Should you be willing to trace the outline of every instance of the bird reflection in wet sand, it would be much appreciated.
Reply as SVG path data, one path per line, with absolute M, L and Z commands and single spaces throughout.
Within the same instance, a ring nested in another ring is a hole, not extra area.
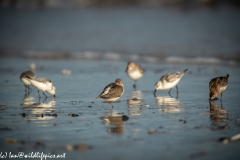
M 33 105 L 37 103 L 34 101 L 34 97 L 30 96 L 29 94 L 25 94 L 23 99 L 23 103 L 22 101 L 21 106 L 26 107 L 32 106 Z
M 155 95 L 155 99 L 158 104 L 158 105 L 162 107 L 160 110 L 160 111 L 168 113 L 174 113 L 181 112 L 183 110 L 182 107 L 182 106 L 179 100 L 175 98 L 168 96 L 160 97 L 156 97 Z
M 112 110 L 105 116 L 101 117 L 102 120 L 104 120 L 105 125 L 113 125 L 116 127 L 110 127 L 108 131 L 112 133 L 123 134 L 124 132 L 124 125 L 125 121 L 127 121 L 129 119 L 128 116 L 124 115 L 121 115 L 117 114 L 117 111 Z
M 32 105 L 28 106 L 25 105 L 23 109 L 24 109 L 28 116 L 25 117 L 29 120 L 49 120 L 55 118 L 53 117 L 57 117 L 53 114 L 54 109 L 53 108 L 56 104 L 55 98 L 52 98 L 52 99 L 48 101 L 49 102 L 44 101 L 41 103 L 39 99 L 39 102 L 32 102 Z
M 133 91 L 129 99 L 127 100 L 128 106 L 129 115 L 141 115 L 141 107 L 140 107 L 143 103 L 142 95 L 142 91 L 136 90 L 137 91 Z
M 212 120 L 211 129 L 214 130 L 224 129 L 227 125 L 227 111 L 222 107 L 222 103 L 220 108 L 215 104 L 210 101 L 209 100 L 210 108 L 210 119 Z

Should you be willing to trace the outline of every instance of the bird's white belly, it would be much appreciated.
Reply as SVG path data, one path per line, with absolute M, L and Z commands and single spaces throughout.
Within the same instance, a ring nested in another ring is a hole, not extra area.
M 139 71 L 134 71 L 132 72 L 128 72 L 129 77 L 133 79 L 134 80 L 136 80 L 142 77 L 143 74 Z
M 50 85 L 47 83 L 43 83 L 35 81 L 32 81 L 32 84 L 37 88 L 40 90 L 44 91 L 49 90 L 51 89 L 51 85 Z
M 221 94 L 225 89 L 226 91 L 227 86 L 223 87 L 220 87 L 220 90 L 219 90 Z
M 21 78 L 21 81 L 26 85 L 30 85 L 32 83 L 26 78 Z
M 165 81 L 164 81 L 163 85 L 164 84 L 162 88 L 162 90 L 169 89 L 170 89 L 176 86 L 178 83 L 180 79 L 178 80 L 177 80 L 173 82 L 170 83 Z
M 112 98 L 106 100 L 108 101 L 115 101 L 121 97 L 116 97 L 118 98 Z

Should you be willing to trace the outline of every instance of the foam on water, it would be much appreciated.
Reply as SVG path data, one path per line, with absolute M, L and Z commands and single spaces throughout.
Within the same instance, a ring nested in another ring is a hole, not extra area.
M 240 61 L 231 60 L 227 60 L 215 57 L 191 57 L 169 56 L 164 56 L 160 54 L 159 55 L 135 54 L 130 54 L 114 52 L 97 52 L 93 51 L 75 52 L 67 52 L 45 51 L 35 51 L 31 50 L 33 51 L 21 52 L 19 55 L 19 52 L 12 52 L 14 51 L 8 52 L 3 52 L 2 56 L 5 57 L 17 57 L 24 58 L 45 59 L 69 59 L 90 60 L 97 60 L 126 61 L 141 61 L 147 63 L 153 63 L 151 64 L 158 63 L 180 64 L 198 64 L 217 65 L 238 66 L 240 65 Z

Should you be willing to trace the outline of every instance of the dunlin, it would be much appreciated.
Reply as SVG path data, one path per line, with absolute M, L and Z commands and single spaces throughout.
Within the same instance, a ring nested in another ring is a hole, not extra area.
M 170 93 L 172 89 L 172 88 L 176 86 L 177 92 L 178 94 L 178 89 L 177 85 L 182 77 L 188 69 L 185 69 L 185 70 L 177 72 L 170 73 L 163 75 L 160 79 L 155 85 L 155 89 L 154 94 L 155 94 L 157 90 L 163 90 L 170 89 L 168 93 L 170 94 Z
M 212 100 L 216 99 L 217 95 L 220 94 L 221 94 L 221 101 L 222 99 L 222 93 L 226 90 L 228 83 L 229 74 L 228 74 L 224 77 L 217 77 L 212 79 L 209 83 L 209 87 L 210 91 L 209 95 L 209 99 Z
M 124 86 L 122 80 L 118 78 L 118 79 L 115 80 L 115 83 L 108 84 L 104 89 L 102 92 L 96 99 L 99 98 L 105 99 L 108 103 L 110 103 L 114 101 L 115 101 L 121 97 L 124 92 Z M 112 107 L 113 109 L 113 106 Z
M 126 70 L 127 73 L 130 78 L 134 80 L 134 84 L 133 87 L 136 88 L 136 81 L 142 77 L 145 71 L 139 64 L 132 62 L 128 62 L 128 64 Z

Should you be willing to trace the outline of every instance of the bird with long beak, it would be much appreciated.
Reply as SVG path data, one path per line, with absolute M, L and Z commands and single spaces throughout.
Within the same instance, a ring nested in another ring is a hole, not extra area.
M 27 75 L 27 77 L 29 80 L 38 90 L 39 97 L 40 97 L 39 90 L 42 90 L 43 91 L 43 95 L 46 97 L 47 97 L 44 93 L 46 91 L 53 95 L 55 98 L 56 89 L 53 85 L 51 80 L 47 78 L 43 77 L 36 78 L 32 77 L 28 77 Z
M 177 86 L 179 82 L 182 77 L 187 71 L 189 69 L 185 69 L 185 70 L 177 72 L 168 73 L 162 76 L 159 81 L 155 84 L 155 87 L 154 94 L 156 94 L 156 91 L 159 90 L 165 90 L 170 89 L 168 93 L 170 94 L 170 93 L 172 89 L 172 88 L 176 86 L 177 92 L 178 94 L 178 88 Z

